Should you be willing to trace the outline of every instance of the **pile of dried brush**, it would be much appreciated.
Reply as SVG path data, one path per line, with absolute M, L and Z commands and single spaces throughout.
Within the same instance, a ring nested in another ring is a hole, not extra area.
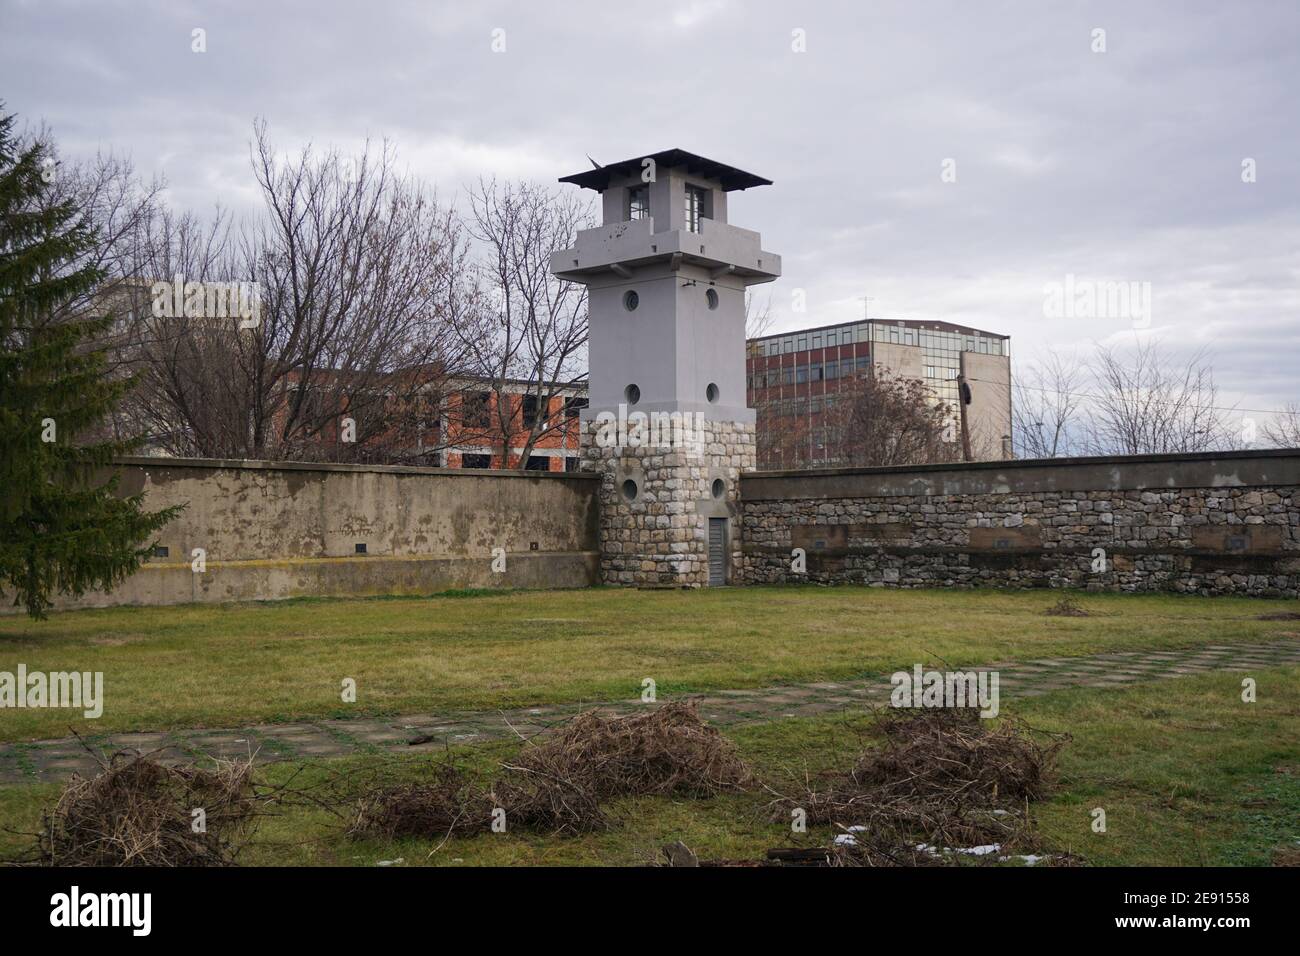
M 648 713 L 625 717 L 605 717 L 593 711 L 578 716 L 563 729 L 540 744 L 528 748 L 503 767 L 508 773 L 530 777 L 555 773 L 581 785 L 599 798 L 635 795 L 678 794 L 705 797 L 729 790 L 742 790 L 750 780 L 750 772 L 728 740 L 718 730 L 703 723 L 693 702 L 672 702 Z
M 1064 740 L 1058 736 L 1047 743 L 1040 742 L 1024 724 L 1010 717 L 995 722 L 980 717 L 975 708 L 943 708 L 939 709 L 887 709 L 878 716 L 873 729 L 883 740 L 883 746 L 863 754 L 849 775 L 855 785 L 884 797 L 898 797 L 956 799 L 969 804 L 991 806 L 1039 799 L 1046 793 L 1054 760 Z
M 444 760 L 436 766 L 429 782 L 378 788 L 367 793 L 358 801 L 349 830 L 350 834 L 389 838 L 405 835 L 449 834 L 454 831 L 465 832 L 488 829 L 493 804 L 488 794 L 451 763 Z
M 986 858 L 944 850 L 998 845 L 1000 853 L 1032 849 L 1035 842 L 1027 822 L 1026 803 L 1042 798 L 1049 790 L 1055 758 L 1066 738 L 1056 736 L 1043 743 L 1022 723 L 1006 717 L 996 724 L 980 718 L 974 709 L 886 709 L 878 715 L 873 728 L 882 745 L 866 750 L 847 774 L 832 775 L 800 796 L 777 801 L 786 820 L 791 807 L 803 807 L 809 822 L 837 825 L 851 837 L 832 848 L 832 862 L 842 865 L 947 865 Z
M 725 790 L 742 790 L 751 780 L 750 772 L 728 740 L 701 720 L 693 702 L 674 702 L 642 715 L 609 718 L 593 711 L 581 714 L 537 743 L 530 741 L 516 757 L 503 763 L 500 775 L 487 789 L 476 786 L 446 761 L 435 772 L 433 782 L 386 788 L 363 797 L 350 830 L 353 835 L 380 836 L 409 835 L 431 837 L 488 830 L 493 809 L 505 810 L 507 828 L 562 833 L 579 833 L 606 828 L 610 823 L 601 803 L 619 796 L 677 794 L 709 797 Z
M 54 807 L 43 815 L 34 863 L 52 866 L 232 866 L 244 838 L 248 835 L 257 813 L 252 781 L 252 760 L 219 762 L 213 771 L 190 767 L 167 767 L 148 754 L 126 751 L 113 755 L 94 778 L 71 777 Z M 194 810 L 204 811 L 204 826 L 196 833 Z

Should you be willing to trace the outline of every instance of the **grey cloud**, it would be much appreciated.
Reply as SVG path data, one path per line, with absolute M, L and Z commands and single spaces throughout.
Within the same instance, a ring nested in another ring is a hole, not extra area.
M 390 137 L 411 167 L 450 196 L 480 173 L 550 179 L 585 167 L 585 153 L 607 161 L 678 145 L 772 177 L 777 185 L 735 197 L 734 221 L 763 231 L 765 247 L 784 254 L 787 274 L 770 290 L 779 328 L 851 319 L 869 294 L 874 315 L 951 319 L 1012 334 L 1017 355 L 1120 335 L 1123 323 L 1064 323 L 1043 318 L 1042 286 L 1065 275 L 1152 282 L 1159 333 L 1181 343 L 1211 345 L 1220 381 L 1244 407 L 1269 407 L 1300 398 L 1294 367 L 1300 359 L 1300 138 L 1293 91 L 1300 85 L 1300 9 L 1293 1 L 1048 4 L 1033 2 L 746 3 L 704 0 L 657 5 L 497 3 L 85 3 L 0 1 L 0 95 L 27 118 L 49 120 L 67 151 L 109 146 L 131 153 L 141 171 L 166 173 L 172 202 L 200 210 L 248 203 L 247 144 L 253 117 L 266 116 L 276 141 L 289 149 L 309 140 L 355 148 L 364 138 Z M 1242 184 L 1239 164 L 1248 156 L 1258 163 L 1258 183 Z M 208 53 L 190 53 L 192 28 L 207 29 Z M 1107 53 L 1090 52 L 1091 29 L 1107 30 Z M 808 313 L 788 309 L 794 287 L 807 290 Z M 957 160 L 957 183 L 939 182 L 944 158 Z M 793 29 L 806 30 L 807 53 L 791 52 Z M 505 30 L 506 53 L 490 50 L 494 29 Z

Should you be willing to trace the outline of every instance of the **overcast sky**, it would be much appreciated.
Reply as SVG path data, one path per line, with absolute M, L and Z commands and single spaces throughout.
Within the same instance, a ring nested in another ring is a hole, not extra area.
M 779 331 L 861 317 L 867 295 L 872 317 L 950 320 L 1012 335 L 1012 351 L 1023 360 L 1043 347 L 1079 348 L 1151 334 L 1183 347 L 1209 345 L 1226 402 L 1266 410 L 1300 397 L 1300 2 L 844 2 L 410 2 L 149 2 L 0 0 L 0 97 L 26 120 L 48 122 L 65 155 L 110 148 L 130 154 L 141 172 L 165 174 L 171 204 L 204 212 L 218 202 L 239 211 L 253 208 L 248 142 L 253 118 L 265 116 L 277 144 L 358 146 L 366 138 L 390 137 L 409 167 L 451 197 L 480 174 L 553 180 L 587 167 L 678 146 L 771 178 L 776 185 L 733 194 L 730 221 L 762 232 L 764 248 L 783 255 L 784 276 L 768 287 Z M 1045 315 L 1045 288 L 1074 280 L 1151 283 L 1152 318 Z M 206 53 L 192 52 L 194 29 L 205 30 Z M 795 290 L 806 295 L 807 311 L 792 311 Z M 1242 182 L 1246 160 L 1253 160 L 1255 182 Z

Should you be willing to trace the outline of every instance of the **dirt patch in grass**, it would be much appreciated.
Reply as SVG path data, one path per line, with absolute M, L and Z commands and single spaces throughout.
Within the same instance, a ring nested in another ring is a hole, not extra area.
M 1273 853 L 1271 862 L 1272 866 L 1279 867 L 1300 867 L 1300 845 L 1295 846 L 1278 848 Z
M 1256 620 L 1263 621 L 1300 621 L 1300 612 L 1291 612 L 1273 612 L 1257 616 Z
M 1061 597 L 1056 604 L 1048 608 L 1043 613 L 1049 616 L 1070 617 L 1087 617 L 1092 616 L 1073 597 Z

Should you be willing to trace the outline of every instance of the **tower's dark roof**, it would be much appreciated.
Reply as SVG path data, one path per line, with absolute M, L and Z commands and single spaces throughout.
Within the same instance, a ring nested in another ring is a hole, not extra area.
M 743 190 L 754 186 L 771 185 L 773 181 L 684 150 L 674 148 L 640 156 L 560 178 L 558 182 L 571 183 L 598 191 L 602 191 L 607 188 L 611 177 L 640 173 L 644 158 L 652 158 L 657 166 L 672 167 L 685 166 L 688 172 L 707 178 L 720 181 L 724 191 Z

